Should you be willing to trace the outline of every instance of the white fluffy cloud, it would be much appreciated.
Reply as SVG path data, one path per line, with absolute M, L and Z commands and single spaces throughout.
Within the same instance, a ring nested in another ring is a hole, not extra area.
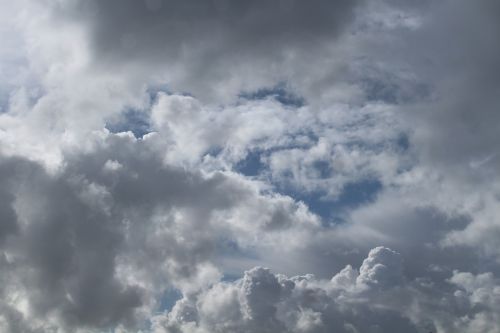
M 153 332 L 289 332 L 371 332 L 394 331 L 417 332 L 439 331 L 450 332 L 462 329 L 473 332 L 498 332 L 496 313 L 498 309 L 498 284 L 489 272 L 476 276 L 469 273 L 454 273 L 446 292 L 441 291 L 438 299 L 431 296 L 428 291 L 432 286 L 422 280 L 405 281 L 402 271 L 402 258 L 398 253 L 383 247 L 377 247 L 370 251 L 358 270 L 348 266 L 328 280 L 318 279 L 312 275 L 289 277 L 272 273 L 269 269 L 258 267 L 245 272 L 242 279 L 232 282 L 221 282 L 196 296 L 179 300 L 169 314 L 153 318 Z M 463 317 L 460 313 L 471 313 L 479 304 L 485 307 L 478 313 Z

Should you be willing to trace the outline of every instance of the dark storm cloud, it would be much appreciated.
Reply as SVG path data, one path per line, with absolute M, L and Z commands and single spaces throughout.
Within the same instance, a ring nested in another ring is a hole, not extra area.
M 2 274 L 10 275 L 11 280 L 3 287 L 16 289 L 15 284 L 21 284 L 28 288 L 29 299 L 34 312 L 39 316 L 49 315 L 55 308 L 59 311 L 67 325 L 107 326 L 117 321 L 131 319 L 134 308 L 140 305 L 140 292 L 138 288 L 124 286 L 114 278 L 114 261 L 122 236 L 116 221 L 107 218 L 101 212 L 89 210 L 80 200 L 74 190 L 65 180 L 51 178 L 38 164 L 21 159 L 7 160 L 1 164 L 12 166 L 16 171 L 9 176 L 18 184 L 10 189 L 11 196 L 16 197 L 16 214 L 10 217 L 23 220 L 17 233 L 9 238 L 3 249 L 11 255 L 11 263 L 4 268 Z M 8 209 L 13 209 L 13 201 Z
M 427 50 L 421 54 L 429 60 L 428 68 L 434 71 L 432 79 L 438 84 L 436 94 L 438 100 L 437 105 L 429 105 L 427 111 L 416 112 L 411 116 L 427 122 L 416 130 L 419 140 L 429 140 L 420 146 L 427 150 L 433 160 L 453 164 L 478 165 L 484 164 L 488 168 L 488 162 L 496 166 L 500 165 L 498 142 L 500 118 L 498 99 L 500 92 L 500 48 L 497 41 L 500 30 L 500 7 L 497 1 L 482 0 L 474 3 L 463 1 L 444 7 L 439 6 L 434 14 L 432 23 L 425 28 L 424 44 L 418 44 Z
M 373 34 L 367 57 L 384 64 L 385 73 L 378 76 L 384 84 L 390 83 L 383 76 L 403 73 L 425 86 L 428 93 L 419 97 L 417 91 L 411 94 L 411 107 L 401 113 L 412 129 L 414 143 L 423 160 L 433 166 L 441 166 L 447 168 L 446 172 L 465 171 L 471 166 L 475 170 L 479 167 L 483 167 L 482 171 L 476 175 L 476 179 L 492 176 L 491 170 L 499 165 L 498 135 L 500 119 L 498 109 L 498 96 L 500 92 L 500 48 L 497 41 L 500 30 L 500 7 L 497 1 L 491 0 L 473 1 L 444 1 L 431 2 L 385 1 L 395 8 L 403 10 L 404 15 L 416 15 L 417 29 L 396 29 Z M 391 90 L 393 94 L 406 88 L 404 84 L 397 83 Z
M 174 91 L 189 92 L 205 99 L 213 98 L 212 94 L 236 97 L 242 90 L 251 91 L 273 86 L 293 75 L 306 76 L 304 68 L 318 61 L 353 18 L 355 8 L 362 1 L 356 0 L 319 0 L 305 1 L 291 0 L 251 1 L 211 0 L 207 1 L 183 0 L 126 0 L 92 1 L 65 1 L 53 6 L 53 14 L 57 21 L 66 19 L 72 22 L 81 22 L 88 32 L 92 62 L 99 70 L 138 71 L 142 75 L 158 75 Z
M 92 36 L 92 43 L 98 55 L 116 63 L 119 59 L 146 61 L 151 58 L 157 61 L 168 61 L 179 56 L 195 57 L 200 60 L 199 66 L 208 66 L 219 57 L 241 57 L 246 60 L 274 53 L 282 53 L 309 45 L 337 35 L 344 24 L 350 20 L 353 8 L 359 1 L 342 0 L 328 1 L 324 0 L 296 1 L 259 0 L 250 2 L 241 0 L 232 1 L 224 0 L 195 1 L 168 0 L 126 1 L 113 0 L 109 1 L 79 1 L 69 6 L 68 15 L 84 19 L 89 26 Z M 190 50 L 200 54 L 189 54 Z
M 165 167 L 159 158 L 146 147 L 127 137 L 112 137 L 106 145 L 91 153 L 70 155 L 67 159 L 67 168 L 59 175 L 49 175 L 39 164 L 20 158 L 1 158 L 0 175 L 2 180 L 1 231 L 2 268 L 0 277 L 4 282 L 1 292 L 11 296 L 19 288 L 24 291 L 34 319 L 55 314 L 61 319 L 61 327 L 89 327 L 112 328 L 119 324 L 130 327 L 137 324 L 138 310 L 149 302 L 147 292 L 140 284 L 148 281 L 155 284 L 156 274 L 168 284 L 166 279 L 173 278 L 178 282 L 197 274 L 197 264 L 207 261 L 214 249 L 214 236 L 207 218 L 214 209 L 224 209 L 233 205 L 249 193 L 231 185 L 222 174 L 206 179 L 199 174 L 172 167 Z M 155 214 L 167 214 L 173 208 L 184 211 L 192 218 L 182 221 L 183 225 L 177 227 L 167 220 L 159 224 L 154 222 Z M 9 310 L 8 304 L 0 308 L 6 318 L 15 318 L 16 309 Z M 145 274 L 135 282 L 126 282 L 133 274 Z M 173 265 L 168 272 L 159 268 L 167 262 Z M 126 276 L 119 271 L 125 267 L 134 269 Z M 162 237 L 158 228 L 172 228 Z M 178 238 L 183 234 L 190 239 L 186 241 Z
M 0 247 L 7 237 L 18 230 L 17 218 L 14 209 L 12 208 L 12 204 L 15 198 L 11 191 L 16 181 L 14 177 L 16 164 L 14 163 L 4 163 L 4 161 L 0 160 Z

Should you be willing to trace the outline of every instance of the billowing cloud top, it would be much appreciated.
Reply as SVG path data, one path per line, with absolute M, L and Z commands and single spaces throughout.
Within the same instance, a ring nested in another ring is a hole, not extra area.
M 499 129 L 500 7 L 497 1 L 289 0 L 40 0 L 0 1 L 0 299 L 0 331 L 8 333 L 125 332 L 178 333 L 310 333 L 441 332 L 500 333 L 500 232 Z

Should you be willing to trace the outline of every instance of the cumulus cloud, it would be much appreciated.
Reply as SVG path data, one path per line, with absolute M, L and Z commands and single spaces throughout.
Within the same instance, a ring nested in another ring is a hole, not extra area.
M 363 303 L 357 304 L 356 299 L 366 297 L 370 294 L 393 289 L 397 285 L 392 285 L 392 275 L 398 275 L 399 266 L 392 257 L 400 255 L 386 248 L 380 247 L 372 250 L 360 269 L 361 274 L 349 266 L 329 280 L 319 280 L 312 275 L 300 276 L 289 278 L 283 275 L 275 275 L 269 269 L 258 267 L 245 272 L 243 278 L 234 282 L 222 282 L 213 286 L 195 299 L 180 299 L 168 315 L 156 317 L 153 326 L 155 332 L 228 332 L 232 331 L 259 332 L 320 332 L 333 330 L 341 332 L 366 331 L 374 332 L 380 329 L 399 329 L 414 330 L 410 322 L 389 309 L 377 310 Z M 188 306 L 195 315 L 187 317 L 179 315 Z M 373 312 L 380 312 L 375 322 L 364 316 Z M 392 322 L 383 323 L 378 321 L 386 315 Z M 371 290 L 372 283 L 380 283 L 380 289 Z M 386 267 L 387 273 L 380 273 L 380 266 Z M 379 270 L 377 274 L 369 276 L 368 271 Z
M 371 250 L 359 270 L 347 266 L 330 280 L 319 279 L 312 275 L 290 277 L 272 273 L 269 269 L 258 267 L 245 272 L 241 279 L 233 282 L 220 282 L 195 297 L 180 299 L 168 315 L 154 317 L 153 332 L 330 332 L 378 332 L 391 331 L 424 332 L 437 330 L 447 332 L 467 327 L 468 332 L 497 332 L 494 310 L 498 308 L 495 290 L 499 288 L 490 273 L 475 276 L 469 273 L 454 272 L 450 280 L 449 290 L 440 293 L 441 300 L 430 298 L 428 285 L 418 280 L 408 281 L 404 279 L 400 254 L 384 247 L 378 247 Z M 467 318 L 459 316 L 462 311 L 471 311 L 475 304 L 481 304 L 489 308 L 485 311 Z
M 265 195 L 253 184 L 234 174 L 217 173 L 205 174 L 166 164 L 148 140 L 138 140 L 129 134 L 105 134 L 91 151 L 66 153 L 64 169 L 54 174 L 48 173 L 41 164 L 17 157 L 3 157 L 1 174 L 3 187 L 2 254 L 6 281 L 2 288 L 6 305 L 16 311 L 22 309 L 30 322 L 37 323 L 48 317 L 50 325 L 61 325 L 69 330 L 80 327 L 108 328 L 120 324 L 130 328 L 140 326 L 145 314 L 156 306 L 163 291 L 169 288 L 177 288 L 188 294 L 203 288 L 219 279 L 222 272 L 215 266 L 217 255 L 224 255 L 225 250 L 217 245 L 225 239 L 233 240 L 238 247 L 255 246 L 258 235 L 270 230 L 303 230 L 318 228 L 317 218 L 303 206 L 286 197 Z

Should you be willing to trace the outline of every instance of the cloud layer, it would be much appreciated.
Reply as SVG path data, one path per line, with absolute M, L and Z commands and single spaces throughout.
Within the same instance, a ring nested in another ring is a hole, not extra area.
M 495 1 L 322 1 L 200 1 L 154 0 L 137 1 L 25 0 L 15 2 L 0 0 L 0 76 L 0 332 L 152 332 L 156 333 L 273 332 L 500 332 L 500 267 L 498 206 L 500 199 L 497 96 L 500 88 L 498 42 L 500 7 Z

